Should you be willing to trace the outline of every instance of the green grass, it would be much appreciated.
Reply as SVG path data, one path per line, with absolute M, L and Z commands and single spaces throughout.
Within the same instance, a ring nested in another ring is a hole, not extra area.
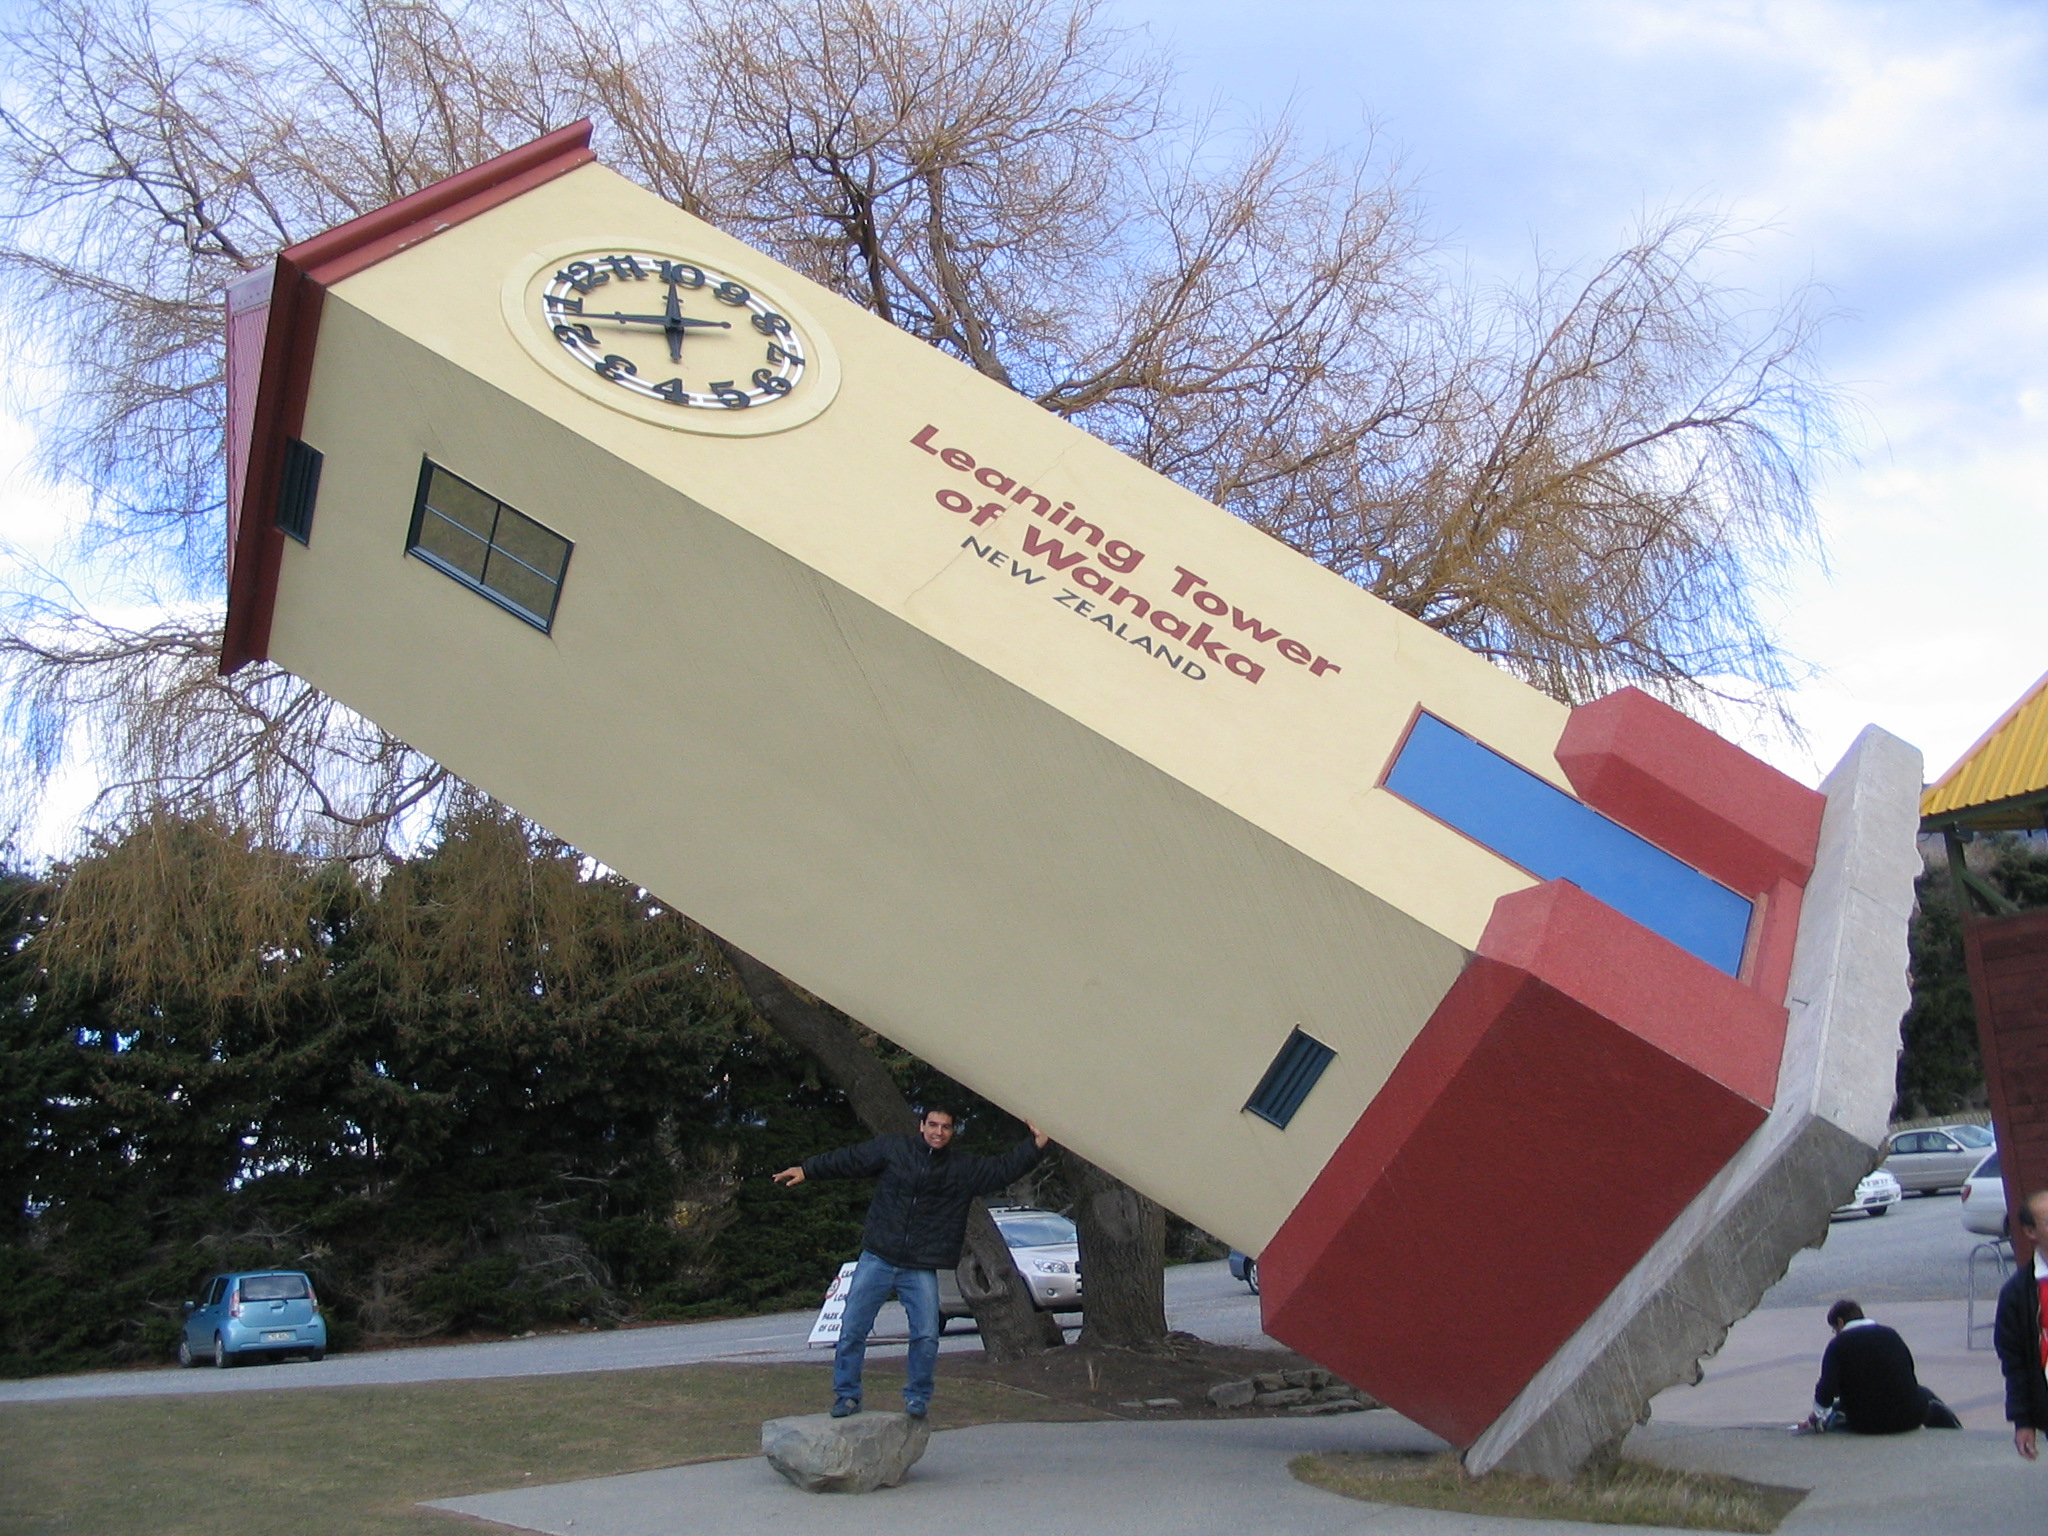
M 1328 1491 L 1363 1500 L 1493 1516 L 1745 1532 L 1772 1532 L 1805 1495 L 1801 1490 L 1772 1487 L 1719 1476 L 1683 1473 L 1625 1460 L 1586 1471 L 1567 1484 L 1497 1472 L 1476 1478 L 1467 1475 L 1455 1455 L 1329 1453 L 1297 1457 L 1289 1466 L 1296 1478 Z
M 831 1396 L 827 1373 L 809 1365 L 701 1365 L 637 1371 L 411 1385 L 255 1391 L 0 1406 L 0 1532 L 71 1536 L 397 1536 L 448 1535 L 459 1522 L 415 1507 L 419 1501 L 758 1453 L 760 1422 L 781 1415 L 822 1411 Z M 1067 1420 L 1097 1416 L 999 1383 L 944 1378 L 932 1418 L 939 1429 L 984 1422 Z M 898 1390 L 886 1372 L 870 1368 L 870 1394 L 880 1403 Z

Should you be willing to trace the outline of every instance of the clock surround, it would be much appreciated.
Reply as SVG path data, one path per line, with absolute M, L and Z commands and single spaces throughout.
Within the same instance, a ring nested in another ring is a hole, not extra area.
M 515 265 L 505 282 L 502 299 L 506 322 L 529 355 L 578 392 L 637 419 L 677 431 L 720 436 L 755 436 L 789 430 L 816 418 L 838 394 L 840 364 L 817 321 L 787 296 L 788 274 L 764 281 L 750 262 L 708 252 L 661 249 L 643 238 L 598 243 L 585 239 L 529 253 Z

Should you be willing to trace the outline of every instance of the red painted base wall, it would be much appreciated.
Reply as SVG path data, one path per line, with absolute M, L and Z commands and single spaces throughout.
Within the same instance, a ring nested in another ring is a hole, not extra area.
M 1477 1438 L 1765 1119 L 1784 1037 L 1785 1010 L 1562 881 L 1503 899 L 1474 960 L 1260 1261 L 1266 1331 L 1460 1446 Z
M 1759 904 L 1740 978 L 1723 974 L 1565 882 L 1549 882 L 1500 901 L 1470 965 L 1260 1259 L 1265 1330 L 1462 1447 L 1478 1438 L 1598 1307 L 1765 1119 L 1774 1096 L 1787 1019 L 1783 1005 L 1805 882 L 1813 866 L 1825 800 L 1638 689 L 1627 689 L 1573 711 L 1556 756 L 1584 802 Z
M 1981 1049 L 2001 1154 L 2001 1164 L 2008 1200 L 2015 1211 L 2027 1193 L 2048 1187 L 2048 911 L 2035 911 L 2004 918 L 1971 921 L 1963 932 Z M 2023 1232 L 2015 1218 L 2012 1225 L 2017 1253 L 2027 1252 Z

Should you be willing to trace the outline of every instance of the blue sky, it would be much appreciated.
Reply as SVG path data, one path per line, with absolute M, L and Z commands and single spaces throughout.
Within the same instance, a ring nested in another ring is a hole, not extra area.
M 1287 111 L 1311 138 L 1354 142 L 1369 121 L 1418 182 L 1440 232 L 1464 251 L 1477 275 L 1511 280 L 1530 271 L 1536 255 L 1589 260 L 1616 246 L 1645 212 L 1705 206 L 1761 230 L 1723 276 L 1766 299 L 1816 281 L 1842 316 L 1825 330 L 1820 359 L 1853 402 L 1853 462 L 1832 468 L 1818 490 L 1832 570 L 1806 572 L 1778 607 L 1789 647 L 1822 671 L 1795 703 L 1810 743 L 1752 743 L 1810 783 L 1872 720 L 1923 748 L 1933 778 L 2048 667 L 2048 443 L 2048 8 L 2019 4 L 1861 0 L 1543 0 L 1399 0 L 1113 0 L 1113 11 L 1179 56 L 1184 93 L 1269 117 Z
M 1811 280 L 1841 313 L 1822 338 L 1822 363 L 1853 401 L 1853 461 L 1832 468 L 1818 490 L 1832 569 L 1806 571 L 1775 607 L 1788 646 L 1821 671 L 1796 697 L 1808 743 L 1750 742 L 1809 783 L 1873 720 L 1921 747 L 1934 777 L 2048 666 L 2048 522 L 2040 513 L 2048 461 L 2048 63 L 2048 8 L 2022 4 L 1864 0 L 1544 0 L 1543 4 L 1482 0 L 1111 0 L 1111 11 L 1178 57 L 1184 97 L 1270 118 L 1287 111 L 1312 140 L 1357 141 L 1369 122 L 1417 181 L 1437 229 L 1483 279 L 1526 276 L 1536 256 L 1589 261 L 1618 245 L 1642 215 L 1676 207 L 1713 209 L 1761 230 L 1723 276 L 1768 300 Z M 54 549 L 67 506 L 23 478 L 28 431 L 0 415 L 0 536 L 38 553 Z

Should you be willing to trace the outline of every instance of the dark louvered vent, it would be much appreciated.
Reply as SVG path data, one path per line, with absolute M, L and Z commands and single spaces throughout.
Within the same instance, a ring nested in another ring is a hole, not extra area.
M 1297 1029 L 1290 1036 L 1268 1069 L 1244 1109 L 1278 1127 L 1285 1128 L 1336 1054 L 1331 1048 Z
M 302 544 L 308 544 L 323 460 L 321 453 L 298 439 L 288 439 L 286 447 L 283 475 L 277 504 L 276 527 Z

